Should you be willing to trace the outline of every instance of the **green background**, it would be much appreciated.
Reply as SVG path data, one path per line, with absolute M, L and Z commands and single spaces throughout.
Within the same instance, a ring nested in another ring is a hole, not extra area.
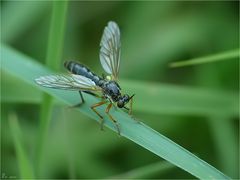
M 135 92 L 134 106 L 134 116 L 213 166 L 231 178 L 239 178 L 239 118 L 238 114 L 239 68 L 239 57 L 232 58 L 214 62 L 170 69 L 169 64 L 173 62 L 192 59 L 222 53 L 239 48 L 239 5 L 238 1 L 226 2 L 83 2 L 70 1 L 64 17 L 56 16 L 56 24 L 65 18 L 65 24 L 63 28 L 64 40 L 61 48 L 61 29 L 49 35 L 53 6 L 53 2 L 28 1 L 1 1 L 1 49 L 5 44 L 43 64 L 47 61 L 48 67 L 58 72 L 66 72 L 63 67 L 63 61 L 68 60 L 75 60 L 84 63 L 100 76 L 104 72 L 99 61 L 99 45 L 103 30 L 108 21 L 112 20 L 118 23 L 121 31 L 122 52 L 119 82 L 124 92 L 131 94 Z M 44 116 L 40 110 L 46 101 L 42 103 L 42 91 L 38 87 L 30 85 L 19 78 L 4 70 L 4 64 L 1 63 L 1 177 L 14 177 L 69 178 L 109 178 L 113 177 L 146 178 L 195 178 L 192 175 L 174 166 L 155 155 L 105 127 L 102 133 L 98 123 L 91 121 L 89 117 L 54 100 L 53 105 L 49 104 L 51 113 L 43 149 L 41 171 L 37 170 L 35 165 L 39 144 L 38 132 L 40 128 L 40 117 Z M 58 56 L 51 56 L 51 51 L 54 52 L 54 48 L 58 50 Z M 51 64 L 51 60 L 59 56 L 57 62 Z M 22 66 L 15 66 L 20 72 Z M 1 53 L 1 59 L 7 57 Z M 54 36 L 60 43 L 54 41 Z

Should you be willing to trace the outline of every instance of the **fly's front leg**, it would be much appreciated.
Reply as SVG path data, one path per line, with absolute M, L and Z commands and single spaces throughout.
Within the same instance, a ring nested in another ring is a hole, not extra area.
M 95 104 L 91 106 L 91 108 L 100 118 L 100 126 L 102 131 L 103 129 L 103 124 L 104 122 L 102 114 L 101 116 L 100 114 L 95 108 L 102 105 L 108 103 L 106 101 L 102 101 L 100 102 Z
M 133 96 L 130 100 L 130 107 L 129 108 L 124 106 L 123 108 L 127 110 L 129 115 L 132 116 L 132 108 L 133 100 Z
M 128 112 L 130 116 L 132 116 L 132 112 L 133 100 L 133 95 L 132 98 L 130 100 L 130 107 Z
M 109 116 L 110 120 L 112 120 L 116 127 L 118 133 L 120 136 L 120 131 L 119 126 L 117 122 L 112 116 L 109 112 L 112 106 L 112 103 L 110 103 L 107 107 L 105 112 L 107 112 L 105 113 Z
M 132 118 L 136 121 L 139 122 L 138 120 L 133 117 L 132 113 L 133 99 L 134 94 L 131 98 L 129 104 L 130 102 L 129 108 L 125 107 L 124 107 L 127 111 L 128 109 L 128 113 L 131 117 Z

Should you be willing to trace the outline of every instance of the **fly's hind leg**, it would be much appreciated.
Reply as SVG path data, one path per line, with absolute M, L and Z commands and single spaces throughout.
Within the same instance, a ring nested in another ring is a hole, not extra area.
M 108 102 L 102 101 L 100 102 L 95 104 L 91 106 L 91 108 L 100 118 L 100 126 L 102 131 L 103 129 L 103 124 L 104 122 L 102 114 L 101 116 L 100 114 L 95 108 L 102 105 L 107 103 Z
M 112 106 L 112 103 L 110 103 L 107 107 L 105 113 L 106 111 L 106 113 L 109 117 L 111 121 L 115 124 L 118 134 L 120 135 L 120 131 L 118 123 L 112 116 L 109 112 Z

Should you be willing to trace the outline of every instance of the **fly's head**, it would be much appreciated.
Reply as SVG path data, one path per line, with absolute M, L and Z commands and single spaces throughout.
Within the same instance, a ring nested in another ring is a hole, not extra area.
M 123 95 L 122 96 L 120 91 L 121 89 L 117 82 L 113 81 L 108 81 L 104 86 L 104 93 L 106 96 L 107 97 L 113 101 L 113 102 L 117 102 L 117 106 L 120 108 L 122 108 L 131 100 L 134 95 L 130 96 L 126 94 Z
M 126 94 L 124 95 L 119 97 L 117 104 L 117 105 L 119 108 L 123 108 L 133 97 L 135 95 L 130 96 Z

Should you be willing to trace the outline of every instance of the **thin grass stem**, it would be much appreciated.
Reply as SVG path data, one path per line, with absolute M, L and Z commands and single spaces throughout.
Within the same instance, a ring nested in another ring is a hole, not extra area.
M 62 54 L 64 36 L 65 28 L 65 23 L 67 12 L 67 6 L 68 2 L 66 1 L 54 1 L 53 4 L 52 16 L 51 19 L 49 35 L 48 40 L 48 46 L 46 60 L 46 66 L 50 68 L 51 69 L 56 70 L 59 68 L 61 60 Z M 36 170 L 37 174 L 41 174 L 42 165 L 42 161 L 44 146 L 49 127 L 50 122 L 51 118 L 51 114 L 53 105 L 53 101 L 52 97 L 44 93 L 43 98 L 43 102 L 41 106 L 40 121 L 40 125 L 38 135 L 36 158 Z

